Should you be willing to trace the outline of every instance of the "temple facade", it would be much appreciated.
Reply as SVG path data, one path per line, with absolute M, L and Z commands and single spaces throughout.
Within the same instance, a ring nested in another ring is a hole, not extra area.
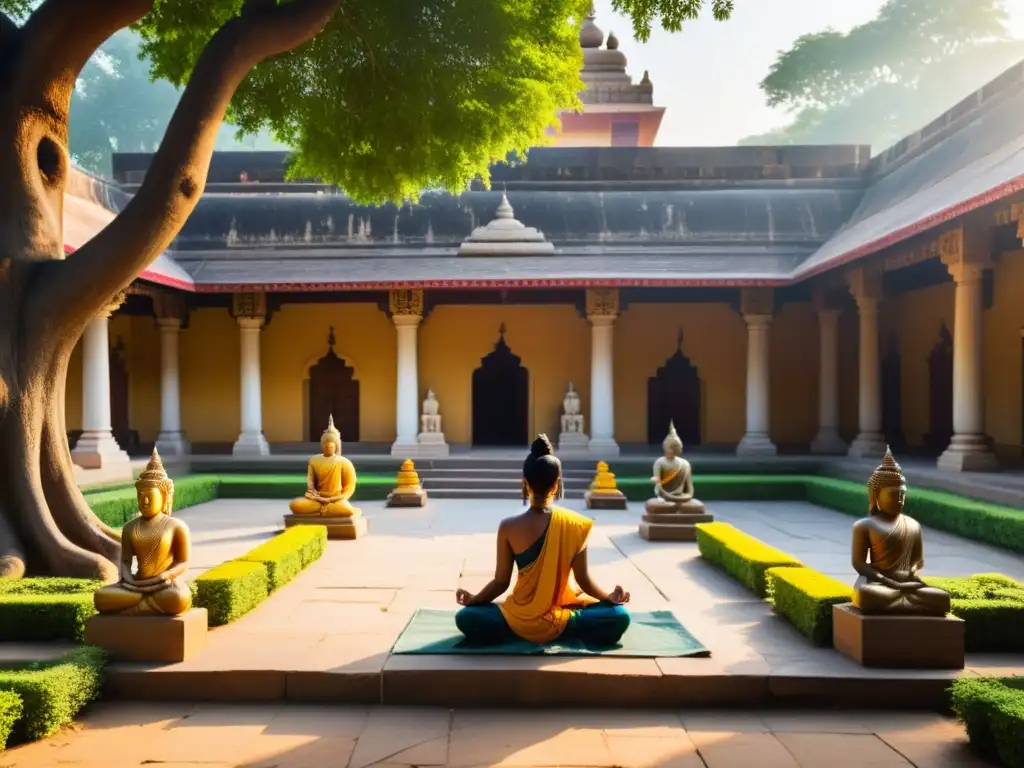
M 1018 116 L 1024 108 L 1024 67 L 1018 66 L 891 149 L 872 158 L 868 147 L 664 148 L 630 146 L 537 148 L 521 163 L 494 167 L 492 190 L 476 186 L 458 195 L 427 191 L 416 204 L 364 207 L 316 180 L 284 182 L 285 156 L 273 153 L 215 154 L 206 191 L 177 241 L 91 324 L 78 346 L 67 381 L 67 421 L 78 464 L 101 467 L 158 444 L 163 453 L 261 455 L 309 448 L 332 414 L 348 451 L 437 456 L 439 438 L 425 438 L 424 401 L 433 392 L 445 450 L 490 446 L 525 447 L 536 431 L 559 436 L 569 383 L 579 395 L 583 425 L 574 447 L 600 459 L 661 443 L 672 420 L 688 450 L 729 451 L 750 455 L 798 452 L 882 456 L 887 442 L 901 450 L 930 455 L 949 470 L 994 470 L 1002 457 L 1019 457 L 1024 439 L 1024 224 L 1024 134 Z M 117 155 L 114 184 L 76 174 L 65 211 L 69 251 L 100 229 L 144 182 L 148 156 Z

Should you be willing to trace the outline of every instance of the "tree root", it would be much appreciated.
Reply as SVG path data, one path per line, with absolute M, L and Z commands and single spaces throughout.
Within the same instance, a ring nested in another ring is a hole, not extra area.
M 20 578 L 25 575 L 26 567 L 26 559 L 24 550 L 16 534 L 7 520 L 8 511 L 0 503 L 0 579 L 7 578 Z

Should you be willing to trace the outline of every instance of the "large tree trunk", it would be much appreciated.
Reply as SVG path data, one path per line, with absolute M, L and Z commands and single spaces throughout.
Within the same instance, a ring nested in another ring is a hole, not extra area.
M 65 382 L 71 352 L 91 319 L 169 244 L 196 204 L 204 186 L 216 134 L 235 88 L 259 60 L 294 48 L 318 34 L 341 0 L 295 0 L 281 4 L 268 0 L 247 0 L 240 16 L 230 21 L 213 37 L 199 59 L 146 178 L 131 202 L 104 230 L 65 261 L 62 225 L 63 200 L 70 164 L 67 147 L 68 109 L 76 76 L 96 48 L 114 32 L 143 17 L 154 0 L 45 0 L 20 29 L 0 12 L 0 577 L 20 577 L 27 573 L 115 580 L 120 536 L 92 513 L 75 481 L 65 427 Z

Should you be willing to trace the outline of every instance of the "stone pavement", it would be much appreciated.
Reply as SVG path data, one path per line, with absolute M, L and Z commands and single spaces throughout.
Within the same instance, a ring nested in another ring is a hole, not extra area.
M 201 766 L 205 768 L 407 768 L 433 766 L 560 766 L 636 768 L 881 768 L 973 768 L 987 765 L 968 752 L 962 726 L 940 715 L 872 712 L 560 711 L 411 709 L 407 708 L 270 705 L 115 704 L 94 706 L 75 727 L 48 740 L 0 753 L 1 768 L 121 768 Z

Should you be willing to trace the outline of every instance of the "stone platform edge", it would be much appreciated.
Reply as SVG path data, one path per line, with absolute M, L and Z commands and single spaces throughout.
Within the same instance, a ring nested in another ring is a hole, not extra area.
M 236 670 L 186 669 L 117 662 L 107 667 L 103 698 L 108 700 L 139 701 L 291 702 L 300 703 L 377 704 L 396 706 L 473 707 L 635 708 L 640 709 L 708 707 L 716 708 L 793 707 L 866 708 L 885 700 L 887 709 L 946 711 L 949 706 L 947 690 L 955 677 L 976 674 L 969 670 L 916 672 L 872 670 L 859 674 L 769 673 L 755 660 L 719 665 L 708 659 L 651 658 L 601 658 L 560 657 L 554 665 L 550 657 L 390 656 L 380 670 L 292 670 L 242 669 Z

